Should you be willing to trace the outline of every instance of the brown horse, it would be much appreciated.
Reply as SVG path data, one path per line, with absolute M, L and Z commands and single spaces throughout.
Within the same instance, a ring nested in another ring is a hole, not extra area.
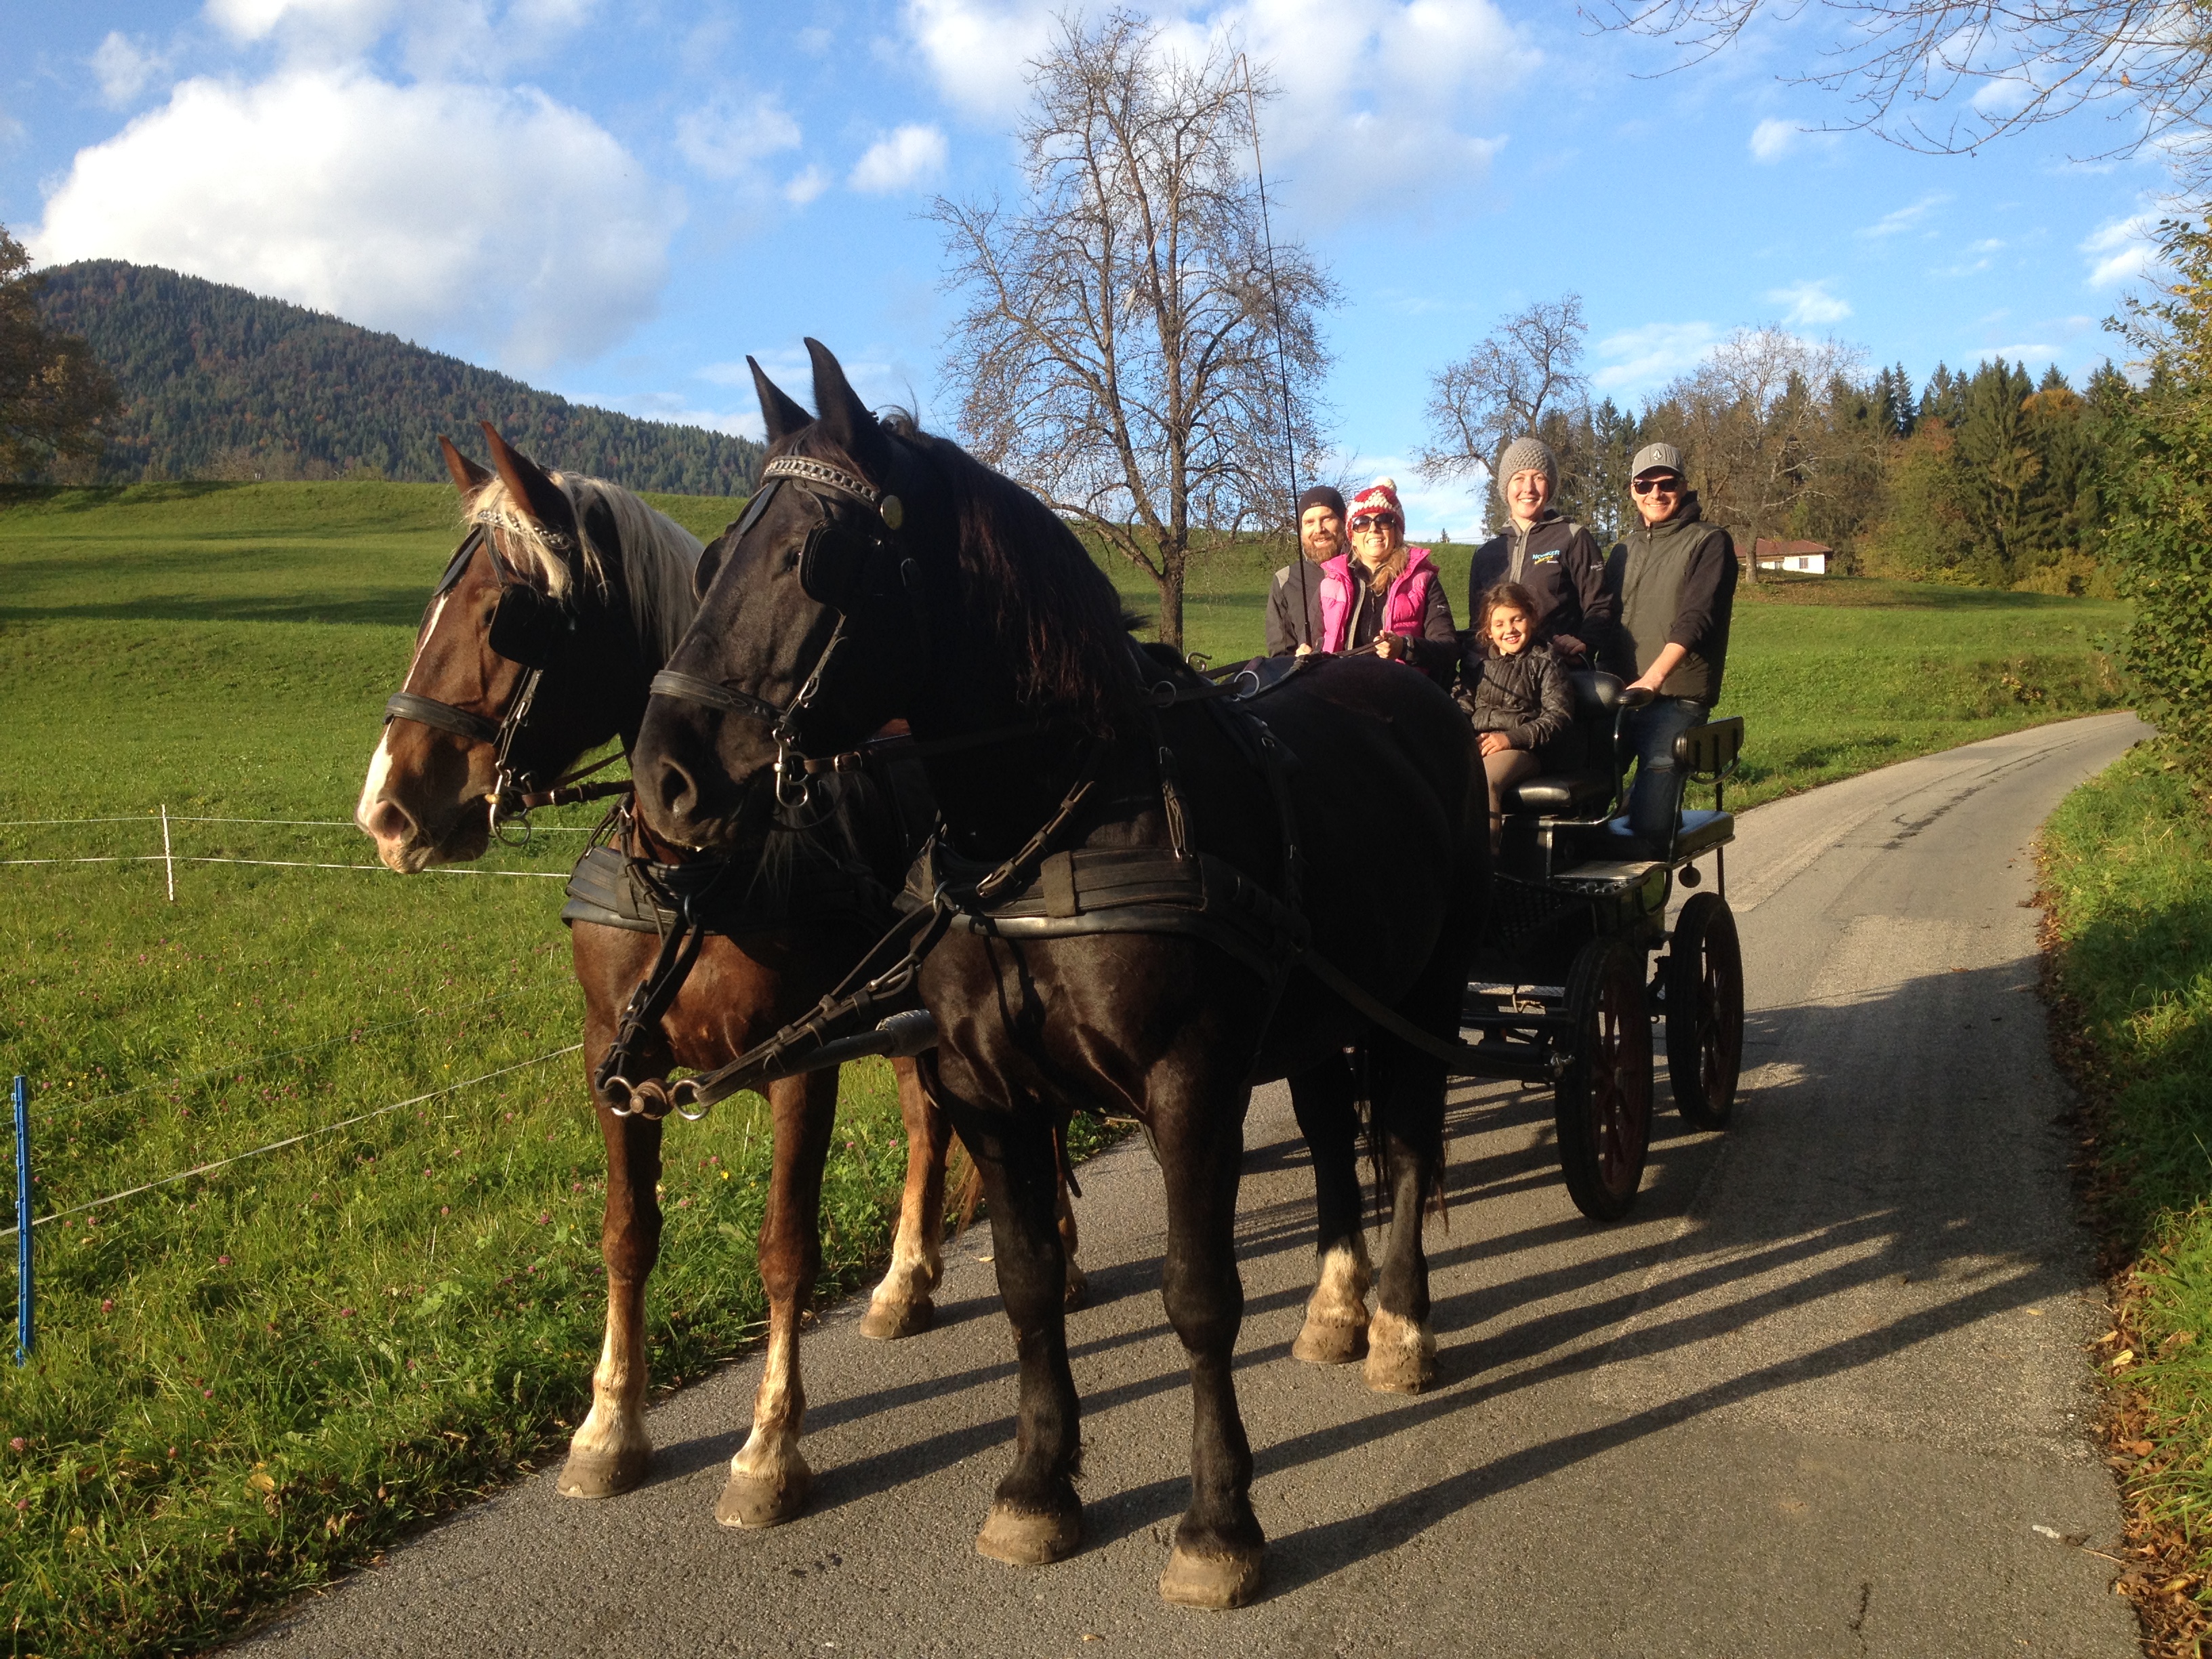
M 486 426 L 495 476 L 441 441 L 471 529 L 428 608 L 407 676 L 372 760 L 356 818 L 389 867 L 406 873 L 483 854 L 502 793 L 544 786 L 608 738 L 635 739 L 649 682 L 692 618 L 698 541 L 617 485 L 538 468 Z M 625 1068 L 641 1109 L 621 1115 L 622 1091 L 592 1091 L 609 1164 L 602 1241 L 610 1299 L 591 1412 L 574 1436 L 558 1488 L 570 1497 L 611 1497 L 639 1484 L 652 1453 L 645 1423 L 644 1295 L 663 1224 L 656 1194 L 668 1071 L 723 1065 L 813 1005 L 881 928 L 856 916 L 847 925 L 766 925 L 707 935 L 677 997 L 644 1034 Z M 769 1346 L 750 1439 L 734 1458 L 716 1516 L 726 1524 L 758 1527 L 789 1519 L 803 1508 L 811 1474 L 798 1448 L 805 1404 L 796 1345 L 800 1317 L 821 1266 L 818 1203 L 839 1085 L 831 1070 L 769 1085 L 775 1145 L 770 1189 L 759 1241 L 759 1267 L 769 1304 Z M 909 1152 L 892 1260 L 860 1328 L 886 1340 L 927 1329 L 939 1277 L 949 1130 L 907 1060 L 894 1061 Z M 586 1075 L 597 1078 L 630 992 L 653 963 L 659 943 L 650 908 L 629 927 L 572 922 L 574 971 L 586 995 Z M 869 864 L 895 890 L 908 853 L 884 813 L 850 813 L 842 865 Z M 625 832 L 623 852 L 665 860 L 672 855 Z M 787 860 L 808 837 L 778 835 Z

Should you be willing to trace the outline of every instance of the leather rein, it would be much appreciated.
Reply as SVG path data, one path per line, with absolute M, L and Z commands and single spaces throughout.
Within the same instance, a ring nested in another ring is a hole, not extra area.
M 523 671 L 495 719 L 403 688 L 387 699 L 384 723 L 402 719 L 491 747 L 495 759 L 495 787 L 487 799 L 491 826 L 496 830 L 503 818 L 525 814 L 536 808 L 581 802 L 621 793 L 630 787 L 627 781 L 607 781 L 583 786 L 579 781 L 622 758 L 617 755 L 561 777 L 543 789 L 530 789 L 531 775 L 513 769 L 510 752 L 527 722 L 545 667 L 510 657 Z M 480 526 L 472 526 L 454 554 L 433 599 L 451 592 L 480 546 L 484 549 L 501 581 L 501 608 L 505 608 L 510 591 L 537 592 L 514 578 Z M 498 651 L 498 612 L 495 612 L 493 649 Z

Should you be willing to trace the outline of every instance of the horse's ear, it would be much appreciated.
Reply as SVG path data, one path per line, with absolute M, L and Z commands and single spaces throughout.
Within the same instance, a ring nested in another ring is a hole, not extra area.
M 874 416 L 852 389 L 837 359 L 819 342 L 809 337 L 805 342 L 813 361 L 816 403 L 824 432 L 872 478 L 884 478 L 890 463 L 890 441 Z
M 490 481 L 494 474 L 479 466 L 461 453 L 447 436 L 441 434 L 438 440 L 447 467 L 457 489 L 465 498 L 471 496 Z
M 489 421 L 482 424 L 495 470 L 507 485 L 513 502 L 536 520 L 541 527 L 562 534 L 574 534 L 577 527 L 574 512 L 565 494 L 539 466 L 507 444 Z
M 813 416 L 769 380 L 756 360 L 749 356 L 746 360 L 751 371 L 764 422 L 767 442 L 772 446 L 811 422 Z

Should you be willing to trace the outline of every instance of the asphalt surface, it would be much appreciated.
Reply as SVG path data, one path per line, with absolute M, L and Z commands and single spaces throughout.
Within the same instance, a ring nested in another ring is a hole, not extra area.
M 1137 1140 L 1084 1168 L 1083 1243 L 1094 1300 L 1070 1325 L 1086 1447 L 1085 1550 L 1054 1567 L 1015 1570 L 976 1556 L 971 1541 L 1011 1453 L 1015 1375 L 981 1233 L 953 1247 L 935 1332 L 887 1346 L 857 1335 L 860 1299 L 830 1313 L 805 1344 L 814 1498 L 802 1520 L 769 1532 L 725 1531 L 712 1518 L 726 1461 L 744 1439 L 757 1364 L 738 1364 L 654 1410 L 655 1472 L 640 1492 L 598 1504 L 559 1498 L 549 1472 L 441 1526 L 252 1638 L 256 1659 L 332 1655 L 866 1654 L 2068 1655 L 2137 1653 L 2130 1606 L 2109 1590 L 2118 1515 L 2113 1485 L 2085 1433 L 2092 1407 L 2083 1346 L 2104 1328 L 2065 1176 L 2064 1091 L 2050 1066 L 2037 975 L 2030 839 L 2051 806 L 2145 732 L 2126 714 L 2050 726 L 1893 767 L 1746 814 L 1727 861 L 1750 991 L 1745 1094 L 1729 1132 L 1694 1134 L 1662 1112 L 1640 1203 L 1626 1224 L 1595 1228 L 1574 1212 L 1555 1171 L 1548 1094 L 1492 1085 L 1454 1094 L 1449 1229 L 1431 1228 L 1440 1383 L 1416 1399 L 1368 1394 L 1355 1366 L 1317 1370 L 1288 1358 L 1312 1270 L 1310 1173 L 1279 1086 L 1254 1097 L 1241 1218 L 1247 1308 L 1237 1382 L 1259 1467 L 1254 1503 L 1272 1540 L 1262 1599 L 1227 1614 L 1167 1607 L 1154 1588 L 1184 1496 L 1189 1425 L 1182 1356 L 1158 1300 L 1158 1176 Z

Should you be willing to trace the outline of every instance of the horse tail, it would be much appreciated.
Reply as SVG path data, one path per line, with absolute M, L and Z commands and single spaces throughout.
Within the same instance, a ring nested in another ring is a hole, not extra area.
M 955 1238 L 964 1233 L 972 1224 L 983 1196 L 983 1183 L 981 1170 L 956 1133 L 948 1164 L 947 1187 L 951 1197 L 952 1218 L 950 1235 Z

